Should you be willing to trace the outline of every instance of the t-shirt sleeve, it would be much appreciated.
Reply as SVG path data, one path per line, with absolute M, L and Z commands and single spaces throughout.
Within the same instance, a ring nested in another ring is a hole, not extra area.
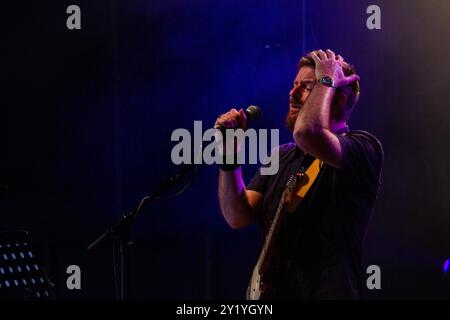
M 293 144 L 285 144 L 274 148 L 268 156 L 268 159 L 263 163 L 268 163 L 261 166 L 256 173 L 247 186 L 247 190 L 256 191 L 264 195 L 267 191 L 270 179 L 274 175 L 266 174 L 262 174 L 261 169 L 265 167 L 267 168 L 271 165 L 271 161 L 279 161 L 279 164 L 282 160 L 280 159 L 285 156 L 293 147 Z M 279 158 L 273 158 L 276 154 Z
M 247 186 L 247 190 L 257 191 L 258 192 L 262 194 L 266 192 L 268 184 L 269 178 L 270 176 L 261 174 L 261 168 L 258 169 L 258 170 Z
M 261 171 L 262 168 L 267 167 L 270 165 L 268 164 L 266 165 L 262 165 L 258 170 L 247 186 L 247 190 L 257 191 L 258 192 L 262 194 L 266 193 L 270 177 L 270 175 L 263 175 Z M 277 149 L 272 150 L 271 154 L 268 157 L 270 158 L 274 153 L 279 151 L 278 147 Z
M 380 183 L 381 168 L 384 160 L 384 156 L 382 146 L 379 140 L 372 135 L 364 131 L 359 131 L 355 132 L 351 132 L 346 135 L 339 135 L 338 138 L 341 146 L 342 162 L 342 172 L 349 178 L 360 184 L 372 184 L 373 182 Z

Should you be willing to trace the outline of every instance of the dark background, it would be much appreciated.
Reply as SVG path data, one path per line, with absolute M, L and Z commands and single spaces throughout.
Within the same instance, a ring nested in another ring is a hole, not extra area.
M 0 199 L 0 230 L 28 229 L 43 264 L 54 283 L 57 298 L 114 298 L 111 250 L 109 244 L 93 252 L 86 252 L 86 246 L 126 211 L 131 209 L 169 175 L 179 169 L 170 162 L 171 132 L 178 127 L 193 130 L 193 120 L 203 120 L 204 126 L 212 125 L 217 115 L 235 106 L 260 105 L 265 115 L 256 125 L 261 128 L 281 128 L 281 143 L 289 141 L 290 135 L 283 125 L 288 106 L 288 95 L 300 56 L 310 50 L 329 47 L 355 65 L 362 80 L 362 96 L 350 122 L 351 129 L 367 129 L 383 142 L 385 154 L 383 183 L 367 237 L 365 265 L 378 264 L 382 272 L 382 290 L 367 292 L 372 299 L 450 298 L 450 278 L 443 271 L 444 261 L 450 257 L 450 225 L 448 187 L 450 183 L 448 97 L 450 78 L 450 42 L 450 3 L 440 0 L 424 1 L 398 0 L 394 1 L 230 0 L 78 1 L 8 1 L 2 4 L 2 110 L 6 111 L 0 120 L 2 142 L 0 184 L 9 186 Z M 260 234 L 255 227 L 232 231 L 222 219 L 217 202 L 217 167 L 204 165 L 190 189 L 176 199 L 158 201 L 147 206 L 133 228 L 133 237 L 131 297 L 145 299 L 243 298 L 255 257 Z M 80 265 L 82 272 L 82 290 L 70 291 L 65 288 L 66 268 L 72 264 Z M 372 4 L 380 5 L 382 12 L 382 30 L 366 29 L 366 8 Z M 71 3 L 81 6 L 81 30 L 68 30 L 66 9 Z M 246 168 L 247 179 L 255 172 L 256 166 Z

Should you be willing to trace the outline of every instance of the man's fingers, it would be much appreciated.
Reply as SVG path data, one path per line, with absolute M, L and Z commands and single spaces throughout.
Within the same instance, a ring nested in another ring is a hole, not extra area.
M 336 58 L 336 59 L 340 64 L 343 68 L 348 68 L 350 67 L 348 63 L 347 62 L 346 63 L 344 59 L 341 55 L 337 55 Z
M 246 130 L 247 128 L 247 118 L 244 110 L 242 109 L 239 110 L 240 118 L 240 125 L 242 129 Z
M 239 114 L 241 118 L 241 119 L 246 120 L 246 118 L 247 118 L 244 110 L 242 109 L 239 110 Z
M 311 56 L 315 63 L 318 64 L 320 61 L 321 60 L 317 53 L 314 51 L 312 53 L 311 51 Z
M 345 78 L 346 81 L 345 85 L 347 85 L 356 81 L 359 81 L 360 79 L 360 77 L 359 76 L 355 74 L 356 75 L 351 75 Z
M 247 121 L 245 111 L 242 109 L 238 110 L 234 108 L 232 109 L 226 113 L 221 115 L 216 121 L 215 127 L 216 125 L 216 128 L 219 124 L 224 127 L 228 129 L 230 129 L 241 128 L 245 130 L 247 127 Z
M 335 54 L 332 50 L 328 49 L 327 48 L 326 53 L 329 59 L 334 60 L 336 59 L 336 55 Z
M 238 126 L 238 122 L 237 120 L 239 117 L 239 111 L 236 109 L 234 108 L 230 110 L 230 111 L 227 115 L 227 121 L 229 125 L 225 127 L 230 128 L 235 128 Z
M 326 53 L 322 50 L 317 50 L 316 52 L 320 59 L 322 60 L 326 60 L 327 58 L 327 57 Z

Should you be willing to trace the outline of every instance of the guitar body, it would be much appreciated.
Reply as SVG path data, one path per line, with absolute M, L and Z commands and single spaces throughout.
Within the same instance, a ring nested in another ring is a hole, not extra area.
M 264 292 L 263 290 L 262 283 L 262 277 L 260 273 L 259 272 L 259 268 L 255 267 L 253 271 L 251 279 L 247 290 L 247 294 L 246 295 L 248 300 L 260 300 Z

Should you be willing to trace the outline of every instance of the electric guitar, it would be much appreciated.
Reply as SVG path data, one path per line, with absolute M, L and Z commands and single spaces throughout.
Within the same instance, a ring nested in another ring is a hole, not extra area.
M 293 213 L 305 196 L 319 173 L 321 167 L 321 163 L 317 158 L 305 172 L 303 167 L 289 178 L 282 195 L 270 226 L 265 238 L 259 257 L 253 270 L 252 276 L 248 287 L 246 296 L 248 300 L 259 300 L 263 294 L 270 290 L 270 284 L 265 281 L 265 275 L 270 268 L 270 264 L 274 249 L 275 239 L 286 213 Z

